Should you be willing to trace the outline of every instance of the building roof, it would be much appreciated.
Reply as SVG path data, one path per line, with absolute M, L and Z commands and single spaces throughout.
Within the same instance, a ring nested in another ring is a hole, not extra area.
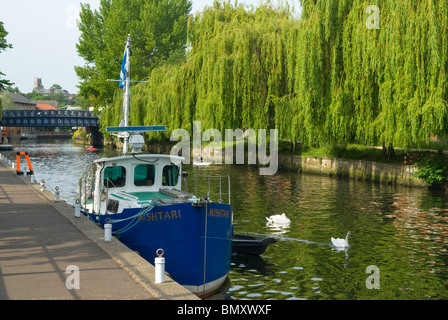
M 36 109 L 41 110 L 56 110 L 58 109 L 53 106 L 49 104 L 43 103 L 37 103 L 36 105 Z
M 36 103 L 31 101 L 23 96 L 22 95 L 10 92 L 8 92 L 12 99 L 14 103 L 23 104 L 36 105 Z
M 32 102 L 36 102 L 38 104 L 47 104 L 52 106 L 57 109 L 58 107 L 58 102 L 55 100 L 37 100 Z

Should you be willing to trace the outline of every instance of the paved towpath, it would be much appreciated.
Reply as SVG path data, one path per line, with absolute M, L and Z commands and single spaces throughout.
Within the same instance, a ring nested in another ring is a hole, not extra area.
M 0 299 L 140 299 L 165 299 L 169 300 L 186 299 L 197 299 L 192 293 L 167 277 L 167 283 L 154 285 L 154 267 L 114 238 L 109 242 L 105 242 L 103 231 L 83 216 L 74 218 L 74 208 L 63 202 L 54 202 L 54 196 L 47 190 L 42 197 L 38 185 L 31 185 L 26 178 L 18 176 L 0 160 Z M 75 279 L 79 279 L 79 289 L 73 288 L 77 283 Z

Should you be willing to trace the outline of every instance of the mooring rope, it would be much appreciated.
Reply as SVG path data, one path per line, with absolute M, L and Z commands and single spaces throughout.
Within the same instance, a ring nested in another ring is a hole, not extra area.
M 111 224 L 118 223 L 129 220 L 132 220 L 126 226 L 118 230 L 113 231 L 113 234 L 116 235 L 126 232 L 132 228 L 139 222 L 139 218 L 145 215 L 159 205 L 156 201 L 152 201 L 149 205 L 142 207 L 140 211 L 136 214 L 132 216 L 126 218 L 120 219 L 112 219 L 108 218 L 106 221 Z

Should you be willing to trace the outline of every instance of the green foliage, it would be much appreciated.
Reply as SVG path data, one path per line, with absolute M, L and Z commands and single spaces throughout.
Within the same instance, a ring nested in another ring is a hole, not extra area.
M 299 153 L 303 156 L 311 156 L 320 158 L 324 157 L 333 158 L 342 158 L 355 160 L 378 161 L 384 161 L 383 157 L 383 153 L 381 149 L 369 147 L 364 146 L 355 144 L 340 145 L 334 144 L 329 144 L 327 145 L 323 145 L 319 147 L 310 147 L 300 151 Z M 398 156 L 392 161 L 402 161 L 402 157 Z
M 44 95 L 40 93 L 35 92 L 31 92 L 29 93 L 23 94 L 23 96 L 32 101 L 39 101 L 54 100 L 58 102 L 58 107 L 63 107 L 67 105 L 71 105 L 75 103 L 75 100 L 71 100 L 65 97 L 63 94 L 59 93 L 47 95 Z
M 444 136 L 448 131 L 448 77 L 448 2 L 427 0 L 301 0 L 302 13 L 300 18 L 295 17 L 288 6 L 272 6 L 268 2 L 249 8 L 226 1 L 218 1 L 186 21 L 188 38 L 186 57 L 174 55 L 164 63 L 154 58 L 152 67 L 137 65 L 132 69 L 141 72 L 140 78 L 148 77 L 149 84 L 132 86 L 131 122 L 135 124 L 165 124 L 171 130 L 178 128 L 192 129 L 192 120 L 202 121 L 202 129 L 215 128 L 222 131 L 226 128 L 279 129 L 279 140 L 289 141 L 294 147 L 299 141 L 302 148 L 314 146 L 337 146 L 351 144 L 396 146 L 405 148 L 418 147 L 429 142 L 431 135 Z M 117 124 L 120 116 L 121 96 L 103 92 L 117 99 L 104 115 L 105 125 Z M 365 10 L 370 4 L 380 7 L 380 29 L 370 29 L 365 26 L 369 15 Z M 117 59 L 111 71 L 114 76 L 120 68 L 121 50 L 115 49 L 114 53 L 104 55 L 105 60 Z M 84 33 L 103 28 L 101 19 L 92 18 L 92 27 L 87 23 L 90 18 L 86 10 Z M 112 10 L 112 3 L 103 1 L 102 11 Z M 155 134 L 153 138 L 162 139 L 168 137 L 169 132 Z M 135 43 L 135 47 L 147 48 L 147 42 Z M 98 41 L 98 48 L 105 43 Z M 101 74 L 101 82 L 107 77 Z M 106 17 L 104 11 L 98 16 Z
M 106 105 L 113 101 L 114 93 L 118 86 L 116 82 L 107 82 L 106 79 L 117 79 L 120 73 L 124 47 L 124 42 L 131 33 L 133 46 L 132 55 L 132 68 L 131 72 L 134 79 L 142 80 L 147 77 L 152 69 L 161 64 L 173 55 L 178 57 L 185 49 L 187 24 L 186 20 L 192 4 L 189 0 L 101 0 L 99 10 L 92 11 L 89 4 L 81 4 L 79 28 L 81 34 L 77 48 L 78 54 L 86 61 L 86 65 L 74 67 L 76 72 L 81 81 L 79 87 L 81 96 L 92 100 L 95 104 Z
M 12 45 L 7 43 L 6 38 L 8 34 L 4 27 L 4 23 L 0 20 L 0 53 L 5 50 L 9 48 L 12 48 Z M 9 81 L 10 80 L 2 79 L 0 78 L 0 90 L 12 85 L 14 84 Z M 5 74 L 1 72 L 0 71 L 0 76 L 5 76 Z M 0 105 L 0 112 L 1 110 L 1 103 Z
M 414 173 L 415 177 L 422 179 L 428 183 L 432 187 L 438 187 L 442 186 L 448 182 L 448 163 L 446 158 L 443 152 L 439 149 L 438 153 L 429 155 L 424 161 L 417 162 L 414 166 L 419 167 L 418 171 Z
M 12 45 L 7 43 L 6 38 L 6 37 L 8 34 L 4 27 L 4 23 L 0 21 L 0 52 L 3 51 L 8 48 L 12 48 Z
M 255 129 L 267 129 L 274 126 L 275 105 L 278 101 L 277 97 L 287 94 L 286 76 L 286 50 L 283 31 L 293 26 L 293 21 L 286 9 L 276 9 L 266 6 L 247 11 L 242 5 L 233 7 L 229 2 L 222 3 L 216 2 L 213 6 L 194 16 L 190 16 L 188 22 L 188 50 L 186 60 L 173 60 L 153 69 L 148 79 L 149 83 L 133 86 L 130 121 L 135 124 L 166 124 L 170 130 L 182 127 L 192 132 L 192 120 L 202 120 L 202 129 L 215 128 L 224 132 L 225 128 L 245 127 Z M 120 114 L 118 110 L 108 110 L 105 119 Z M 108 109 L 119 108 L 121 103 L 117 103 Z M 155 135 L 161 137 L 168 137 L 169 133 Z M 118 122 L 120 118 L 113 118 L 112 122 Z
M 13 109 L 14 105 L 14 102 L 9 92 L 4 91 L 6 92 L 2 92 L 0 96 L 0 103 L 2 107 L 3 110 Z

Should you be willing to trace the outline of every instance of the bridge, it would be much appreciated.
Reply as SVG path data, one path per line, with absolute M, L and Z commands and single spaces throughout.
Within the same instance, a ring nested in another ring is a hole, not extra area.
M 98 116 L 91 112 L 80 110 L 68 110 L 64 111 L 58 110 L 6 110 L 2 112 L 2 119 L 0 122 L 0 126 L 9 127 L 99 127 Z

